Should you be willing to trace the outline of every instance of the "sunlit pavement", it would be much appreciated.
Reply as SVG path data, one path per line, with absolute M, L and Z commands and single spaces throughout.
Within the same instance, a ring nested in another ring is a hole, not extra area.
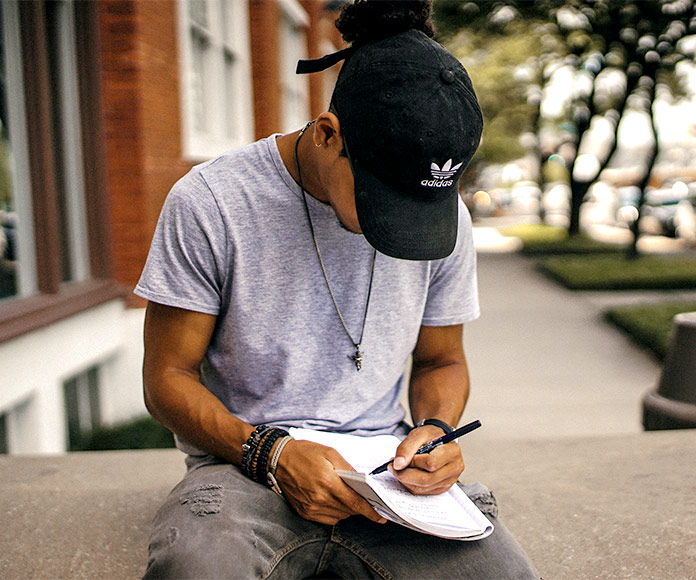
M 474 244 L 478 252 L 494 253 L 517 252 L 522 249 L 522 243 L 520 239 L 516 237 L 510 237 L 502 235 L 496 227 L 478 226 L 473 229 Z
M 645 391 L 654 386 L 659 376 L 659 367 L 649 354 L 635 346 L 623 335 L 603 321 L 601 307 L 585 297 L 585 293 L 573 293 L 539 274 L 534 260 L 514 253 L 479 255 L 479 284 L 482 314 L 479 319 L 467 325 L 465 331 L 465 346 L 471 374 L 472 390 L 464 419 L 480 418 L 485 427 L 479 430 L 478 438 L 516 439 L 637 433 L 641 431 L 641 400 Z

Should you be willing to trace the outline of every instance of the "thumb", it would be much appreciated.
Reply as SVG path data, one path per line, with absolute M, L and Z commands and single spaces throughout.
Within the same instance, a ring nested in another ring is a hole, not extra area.
M 399 470 L 401 470 L 405 468 L 409 465 L 409 461 L 404 457 L 400 455 L 398 455 L 394 458 L 393 465 L 394 469 Z

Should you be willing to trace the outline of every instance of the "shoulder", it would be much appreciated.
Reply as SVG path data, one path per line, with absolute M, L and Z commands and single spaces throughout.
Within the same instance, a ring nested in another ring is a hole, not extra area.
M 226 203 L 230 197 L 240 195 L 244 190 L 256 188 L 261 181 L 267 179 L 274 166 L 267 138 L 228 152 L 218 157 L 195 166 L 175 183 L 167 196 L 166 205 L 170 207 L 180 207 L 201 212 L 207 210 L 220 210 L 220 205 Z
M 273 157 L 274 137 L 272 136 L 228 152 L 210 161 L 201 164 L 193 168 L 190 173 L 191 178 L 202 180 L 212 192 L 216 192 L 220 190 L 229 191 L 252 183 L 267 180 L 277 173 Z

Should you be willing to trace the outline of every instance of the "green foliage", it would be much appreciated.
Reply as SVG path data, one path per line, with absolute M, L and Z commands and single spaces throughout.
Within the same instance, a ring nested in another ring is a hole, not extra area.
M 568 238 L 567 231 L 563 228 L 542 224 L 514 224 L 516 225 L 505 227 L 500 229 L 500 233 L 505 236 L 519 238 L 525 244 L 552 243 L 561 243 Z
M 534 120 L 538 112 L 538 105 L 528 100 L 529 85 L 541 84 L 539 63 L 536 59 L 545 49 L 549 41 L 548 37 L 533 32 L 539 23 L 535 21 L 521 20 L 510 24 L 506 29 L 507 34 L 499 36 L 490 34 L 484 29 L 478 30 L 467 28 L 447 37 L 445 46 L 463 62 L 471 77 L 484 115 L 484 135 L 476 159 L 491 163 L 504 163 L 521 157 L 525 152 L 519 141 L 520 134 L 534 130 Z
M 110 427 L 103 427 L 96 430 L 87 436 L 81 450 L 104 450 L 170 448 L 174 446 L 174 438 L 170 431 L 152 418 L 148 416 Z
M 605 318 L 611 323 L 626 333 L 637 343 L 651 351 L 658 360 L 663 361 L 669 348 L 672 333 L 673 319 L 677 314 L 696 311 L 696 302 L 671 302 L 662 304 L 619 307 L 610 309 L 605 314 Z
M 579 290 L 653 290 L 696 289 L 696 260 L 692 257 L 664 257 L 651 255 L 630 260 L 621 255 L 601 254 L 599 255 L 573 256 L 557 256 L 546 258 L 540 262 L 540 267 L 544 272 L 570 289 Z
M 6 141 L 0 135 L 0 210 L 8 210 L 13 208 L 13 204 L 11 170 L 9 163 L 10 150 Z

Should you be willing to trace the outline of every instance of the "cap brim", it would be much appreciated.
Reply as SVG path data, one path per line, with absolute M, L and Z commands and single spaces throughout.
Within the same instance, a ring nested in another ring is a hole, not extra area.
M 358 219 L 365 238 L 378 251 L 391 257 L 410 260 L 433 260 L 445 258 L 452 253 L 456 244 L 458 225 L 458 192 L 456 182 L 444 191 L 439 191 L 436 199 L 424 199 L 398 191 L 380 180 L 364 168 L 357 159 L 351 159 L 355 185 L 355 196 Z

